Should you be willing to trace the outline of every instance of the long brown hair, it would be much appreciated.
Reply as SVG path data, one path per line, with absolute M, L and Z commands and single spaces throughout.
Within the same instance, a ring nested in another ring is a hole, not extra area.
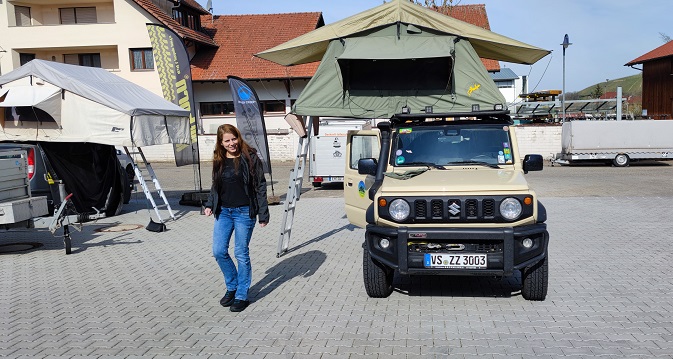
M 232 134 L 238 141 L 238 156 L 234 160 L 234 169 L 237 174 L 239 172 L 240 160 L 242 158 L 247 161 L 250 175 L 253 180 L 255 179 L 255 169 L 253 165 L 251 155 L 256 155 L 256 150 L 248 145 L 243 139 L 240 131 L 235 126 L 228 124 L 223 124 L 218 127 L 217 134 L 217 138 L 214 151 L 213 160 L 213 170 L 212 177 L 213 183 L 219 191 L 220 179 L 224 170 L 226 155 L 227 151 L 222 144 L 224 134 Z

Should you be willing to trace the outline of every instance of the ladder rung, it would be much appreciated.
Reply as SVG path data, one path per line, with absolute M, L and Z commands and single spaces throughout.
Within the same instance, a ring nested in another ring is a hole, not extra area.
M 159 204 L 155 206 L 158 208 L 165 208 L 169 205 L 167 204 Z

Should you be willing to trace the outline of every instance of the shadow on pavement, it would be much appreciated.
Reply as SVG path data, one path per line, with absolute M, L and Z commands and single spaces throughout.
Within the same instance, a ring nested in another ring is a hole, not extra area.
M 266 271 L 266 276 L 252 286 L 249 291 L 250 298 L 259 299 L 269 294 L 274 290 L 278 288 L 288 281 L 296 277 L 309 277 L 313 275 L 325 261 L 327 257 L 325 253 L 315 250 L 289 257 L 283 260 Z
M 411 296 L 454 297 L 464 297 L 507 298 L 520 295 L 521 285 L 521 279 L 520 275 L 516 275 L 500 279 L 499 278 L 467 276 L 400 276 L 396 274 L 394 281 L 395 291 Z

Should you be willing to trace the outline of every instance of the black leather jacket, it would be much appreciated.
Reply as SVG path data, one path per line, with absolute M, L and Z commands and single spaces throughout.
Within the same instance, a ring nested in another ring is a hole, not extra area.
M 250 218 L 254 218 L 258 215 L 259 223 L 268 223 L 270 217 L 268 207 L 266 181 L 264 174 L 263 163 L 253 150 L 250 154 L 255 171 L 256 178 L 251 181 L 248 161 L 241 155 L 240 168 L 243 174 L 246 194 L 250 200 Z M 211 209 L 216 217 L 221 211 L 221 198 L 213 182 L 207 201 L 204 206 Z

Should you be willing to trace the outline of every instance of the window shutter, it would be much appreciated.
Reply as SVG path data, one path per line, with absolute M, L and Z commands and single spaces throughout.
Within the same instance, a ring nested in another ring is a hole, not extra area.
M 75 14 L 75 9 L 73 8 L 61 8 L 60 11 L 61 24 L 74 24 L 76 23 Z
M 64 63 L 74 65 L 79 65 L 79 58 L 78 54 L 65 54 L 64 57 Z
M 75 8 L 76 18 L 77 23 L 97 23 L 96 8 L 94 7 L 83 7 L 81 8 Z
M 30 7 L 19 6 L 15 6 L 15 10 L 16 26 L 31 26 L 31 24 Z

